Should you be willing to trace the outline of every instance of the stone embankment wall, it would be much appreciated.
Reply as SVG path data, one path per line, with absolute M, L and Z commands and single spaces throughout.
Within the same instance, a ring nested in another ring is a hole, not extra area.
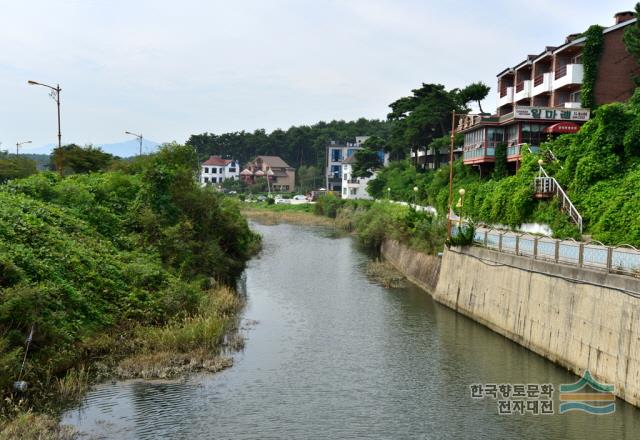
M 429 291 L 437 301 L 461 313 L 579 375 L 588 370 L 600 382 L 615 385 L 615 394 L 634 405 L 640 406 L 640 279 L 506 254 L 478 247 L 445 249 L 441 264 L 438 258 L 418 253 L 394 242 L 388 242 L 382 247 L 383 255 L 412 281 Z M 434 273 L 438 282 L 433 284 Z
M 412 282 L 430 293 L 434 291 L 438 282 L 438 278 L 441 262 L 441 258 L 436 256 L 428 255 L 411 249 L 394 240 L 385 240 L 381 247 L 381 253 L 383 257 L 402 273 Z

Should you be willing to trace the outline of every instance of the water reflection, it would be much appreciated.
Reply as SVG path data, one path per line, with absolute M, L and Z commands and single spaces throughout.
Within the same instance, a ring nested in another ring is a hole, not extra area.
M 323 229 L 286 225 L 269 226 L 253 225 L 264 235 L 264 252 L 249 264 L 244 280 L 248 302 L 245 318 L 259 321 L 249 332 L 245 351 L 237 355 L 234 367 L 216 375 L 197 375 L 176 383 L 124 382 L 103 385 L 90 393 L 80 407 L 67 413 L 64 421 L 101 438 L 225 438 L 234 439 L 299 438 L 317 439 L 350 438 L 406 439 L 411 438 L 447 439 L 454 438 L 532 438 L 571 439 L 596 438 L 637 439 L 640 435 L 639 411 L 619 401 L 616 415 L 599 417 L 580 414 L 549 416 L 498 416 L 495 401 L 475 401 L 469 398 L 469 383 L 564 383 L 576 381 L 574 376 L 482 326 L 434 302 L 430 296 L 415 288 L 385 289 L 368 281 L 363 271 L 368 257 L 357 249 L 350 237 L 335 237 Z

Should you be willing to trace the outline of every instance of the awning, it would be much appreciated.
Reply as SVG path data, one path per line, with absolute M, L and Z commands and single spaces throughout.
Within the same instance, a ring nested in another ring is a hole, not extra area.
M 557 134 L 575 133 L 579 131 L 580 127 L 577 123 L 573 122 L 562 122 L 556 123 L 551 125 L 544 129 L 544 133 Z

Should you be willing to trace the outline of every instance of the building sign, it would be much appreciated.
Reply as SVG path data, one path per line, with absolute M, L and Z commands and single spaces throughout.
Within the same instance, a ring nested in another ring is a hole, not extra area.
M 540 108 L 532 107 L 517 107 L 514 112 L 515 119 L 537 119 L 558 120 L 587 121 L 590 117 L 590 110 L 588 109 L 545 108 L 545 107 Z

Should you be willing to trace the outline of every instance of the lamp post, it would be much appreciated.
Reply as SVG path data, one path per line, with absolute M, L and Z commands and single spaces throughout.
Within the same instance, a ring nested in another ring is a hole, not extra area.
M 387 191 L 388 200 L 391 200 L 391 196 L 390 198 L 391 192 L 391 188 L 389 187 L 388 186 Z
M 419 190 L 418 186 L 414 186 L 413 188 L 414 196 L 414 207 L 417 207 L 417 200 L 418 190 Z
M 55 87 L 45 84 L 30 80 L 28 80 L 28 84 L 33 85 L 38 85 L 46 87 L 51 89 L 50 96 L 56 101 L 57 107 L 57 112 L 58 134 L 58 147 L 61 148 L 61 128 L 60 105 L 60 95 L 61 89 L 58 83 Z
M 462 217 L 464 202 L 465 189 L 464 188 L 460 188 L 458 192 L 459 192 L 460 197 L 457 204 L 456 205 L 457 208 L 459 208 L 459 226 L 458 226 L 461 231 L 462 227 Z
M 139 154 L 141 157 L 142 153 L 143 134 L 138 134 L 127 131 L 125 131 L 125 134 L 128 134 L 134 136 L 138 139 L 139 143 Z
M 455 139 L 456 127 L 455 125 L 456 121 L 456 117 L 465 116 L 467 115 L 463 114 L 456 114 L 455 110 L 452 111 L 450 142 L 449 159 L 449 199 L 448 203 L 447 226 L 447 238 L 451 239 L 451 230 L 452 226 L 451 217 L 453 206 L 453 154 Z
M 19 154 L 19 150 L 22 145 L 32 143 L 32 141 L 25 141 L 21 142 L 17 142 L 16 145 L 16 156 L 20 155 Z

